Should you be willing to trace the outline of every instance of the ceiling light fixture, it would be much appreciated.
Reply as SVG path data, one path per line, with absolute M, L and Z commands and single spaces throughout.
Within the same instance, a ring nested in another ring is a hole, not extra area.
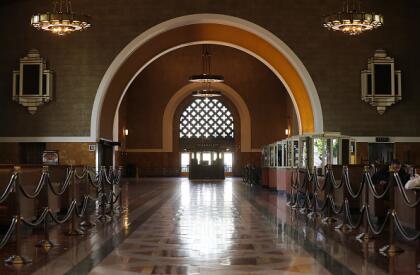
M 211 73 L 211 55 L 207 45 L 203 45 L 202 59 L 203 73 L 199 75 L 194 75 L 189 78 L 189 81 L 195 83 L 202 83 L 202 88 L 195 91 L 191 94 L 195 97 L 206 97 L 204 98 L 213 97 L 218 97 L 222 95 L 221 92 L 211 87 L 212 83 L 220 83 L 224 82 L 224 77 L 221 75 L 216 75 Z
M 208 48 L 208 45 L 203 45 L 202 60 L 202 74 L 198 75 L 192 75 L 189 80 L 191 82 L 224 82 L 224 77 L 221 75 L 216 75 L 211 73 L 211 55 Z
M 31 25 L 35 28 L 41 30 L 49 31 L 53 33 L 61 36 L 76 31 L 81 31 L 86 29 L 91 26 L 90 20 L 90 16 L 73 13 L 71 1 L 67 0 L 53 0 L 53 12 L 49 12 L 36 14 L 31 17 Z
M 374 12 L 365 12 L 361 10 L 361 0 L 343 0 L 343 7 L 342 11 L 329 15 L 324 18 L 324 22 L 323 26 L 329 30 L 340 31 L 346 34 L 353 35 L 357 35 L 362 33 L 366 31 L 372 30 L 380 27 L 384 25 L 384 20 L 383 16 Z

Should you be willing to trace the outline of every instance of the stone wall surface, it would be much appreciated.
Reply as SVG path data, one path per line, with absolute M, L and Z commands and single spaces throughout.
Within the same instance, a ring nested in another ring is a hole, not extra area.
M 22 0 L 18 1 L 1 1 L 0 6 L 0 32 L 2 36 L 0 47 L 0 111 L 0 136 L 88 136 L 90 132 L 90 121 L 93 102 L 101 79 L 112 61 L 129 42 L 146 30 L 164 21 L 180 16 L 199 13 L 215 13 L 235 16 L 252 22 L 274 33 L 293 50 L 307 68 L 316 86 L 320 99 L 324 117 L 324 130 L 336 131 L 355 136 L 377 136 L 381 135 L 400 136 L 419 136 L 420 94 L 417 90 L 418 68 L 420 57 L 417 47 L 419 38 L 416 18 L 420 5 L 419 1 L 402 1 L 380 0 L 363 1 L 366 10 L 372 9 L 385 15 L 385 27 L 356 37 L 350 37 L 327 31 L 321 27 L 323 14 L 340 9 L 340 1 L 332 0 L 309 1 L 297 0 L 264 0 L 256 1 L 246 0 L 196 1 L 178 0 L 111 1 L 87 0 L 72 1 L 74 10 L 93 15 L 93 27 L 88 31 L 61 37 L 32 29 L 29 23 L 32 13 L 51 9 L 50 1 Z M 41 108 L 35 115 L 31 115 L 21 106 L 11 101 L 12 85 L 12 70 L 17 69 L 19 59 L 31 48 L 37 48 L 55 73 L 55 100 Z M 385 48 L 391 56 L 396 58 L 396 66 L 403 71 L 403 101 L 394 106 L 381 116 L 376 113 L 375 109 L 360 100 L 360 71 L 366 68 L 367 60 L 379 48 Z

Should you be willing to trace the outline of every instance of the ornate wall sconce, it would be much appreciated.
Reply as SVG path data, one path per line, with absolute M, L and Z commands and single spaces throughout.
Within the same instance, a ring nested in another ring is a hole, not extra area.
M 394 58 L 388 56 L 385 50 L 381 49 L 377 49 L 373 57 L 369 58 L 368 63 L 368 69 L 361 72 L 361 82 L 362 92 L 361 99 L 373 106 L 376 107 L 378 113 L 382 115 L 386 110 L 389 107 L 402 100 L 401 71 L 399 70 L 395 70 Z
M 41 57 L 38 50 L 34 49 L 31 49 L 26 56 L 20 59 L 20 63 L 19 70 L 13 71 L 13 100 L 26 107 L 30 114 L 35 114 L 39 107 L 40 106 L 52 100 L 53 98 L 52 94 L 53 90 L 53 72 L 47 69 L 46 60 Z

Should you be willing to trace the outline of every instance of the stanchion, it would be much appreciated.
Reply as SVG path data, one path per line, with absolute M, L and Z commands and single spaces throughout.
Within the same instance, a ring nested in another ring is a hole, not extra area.
M 310 178 L 307 178 L 305 175 L 304 180 L 304 186 L 305 184 L 303 196 L 304 196 L 304 202 L 303 206 L 299 209 L 299 212 L 304 215 L 307 215 L 309 211 L 309 208 L 308 195 L 310 191 L 309 188 Z M 297 199 L 299 200 L 299 195 Z M 299 174 L 298 176 L 300 176 Z
M 21 237 L 21 227 L 22 223 L 21 210 L 21 198 L 22 200 L 21 192 L 19 187 L 21 183 L 20 184 L 20 179 L 21 169 L 18 165 L 14 167 L 14 172 L 18 174 L 15 184 L 14 189 L 16 197 L 16 209 L 17 214 L 16 216 L 17 220 L 15 232 L 16 244 L 16 254 L 8 257 L 4 260 L 5 264 L 16 266 L 27 264 L 31 263 L 32 261 L 29 257 L 23 256 L 21 252 L 22 248 Z
M 350 197 L 348 193 L 348 191 L 346 185 L 344 185 L 342 186 L 343 190 L 343 202 L 342 202 L 344 206 L 343 209 L 343 216 L 342 223 L 336 226 L 335 229 L 340 231 L 344 233 L 348 233 L 352 231 L 353 230 L 351 226 L 349 225 L 348 216 L 349 215 L 351 215 L 351 213 L 347 213 L 347 210 L 351 210 L 349 208 L 345 207 L 345 202 L 348 197 Z M 342 176 L 340 177 L 348 177 L 348 168 L 347 166 L 343 166 L 342 172 Z
M 308 218 L 315 220 L 320 217 L 321 217 L 321 215 L 317 210 L 317 195 L 320 190 L 319 191 L 319 187 L 318 176 L 316 166 L 315 166 L 313 170 L 313 177 L 312 184 L 313 188 L 312 192 L 313 196 L 313 206 L 311 211 L 308 215 Z
M 69 226 L 69 230 L 66 233 L 66 235 L 71 236 L 75 236 L 84 235 L 85 233 L 78 227 L 79 221 L 78 222 L 79 219 L 76 213 L 76 211 L 73 211 L 71 221 Z M 77 191 L 76 178 L 75 173 L 72 174 L 71 185 L 72 186 L 71 191 L 69 188 L 69 202 L 71 202 L 75 200 L 77 200 Z M 74 171 L 75 171 L 73 167 L 70 168 Z
M 87 212 L 84 216 L 82 221 L 80 222 L 80 226 L 87 229 L 87 228 L 91 228 L 97 225 L 91 222 L 88 208 L 87 207 Z M 87 167 L 85 167 L 85 173 L 86 173 L 84 178 L 85 180 L 83 184 L 84 184 L 84 187 L 85 195 L 90 195 L 90 188 L 89 175 L 89 171 Z
M 333 185 L 331 181 L 331 177 L 332 169 L 330 165 L 327 165 L 327 169 L 325 183 L 325 189 L 324 187 L 325 193 L 325 203 L 328 203 L 327 211 L 327 215 L 328 216 L 323 219 L 322 220 L 323 223 L 331 226 L 337 222 L 337 218 L 333 217 L 332 209 L 332 205 L 330 197 L 332 198 L 333 194 Z
M 44 239 L 41 240 L 36 243 L 36 246 L 44 248 L 46 250 L 48 250 L 53 247 L 56 246 L 56 243 L 50 240 L 49 235 L 49 226 L 48 215 L 44 220 L 43 224 L 44 234 Z M 45 190 L 44 190 L 46 194 L 46 203 L 45 207 L 49 207 L 49 192 L 48 185 L 45 185 Z M 43 170 L 42 171 L 43 175 L 44 175 L 49 178 L 49 167 L 47 166 L 43 166 Z
M 291 177 L 290 188 L 291 192 L 290 195 L 290 199 L 287 203 L 287 206 L 293 209 L 294 209 L 297 207 L 296 198 L 296 189 L 295 191 L 297 184 L 297 178 L 296 174 L 298 173 L 298 167 L 294 172 L 292 169 Z
M 364 191 L 364 198 L 363 203 L 366 207 L 365 214 L 365 218 L 363 222 L 363 224 L 364 232 L 363 232 L 356 236 L 356 239 L 362 242 L 368 242 L 374 239 L 374 237 L 370 230 L 367 218 L 369 206 L 369 185 L 367 181 L 367 177 L 369 176 L 370 170 L 369 166 L 364 166 L 364 176 L 363 181 L 365 182 Z
M 389 229 L 388 236 L 389 244 L 388 244 L 383 247 L 379 249 L 380 253 L 391 257 L 403 252 L 404 250 L 398 247 L 395 243 L 395 224 L 394 217 L 396 212 L 395 209 L 395 185 L 394 178 L 395 177 L 391 176 L 391 180 L 387 183 L 391 185 L 389 190 L 390 206 L 392 209 L 390 210 L 391 214 L 391 216 L 389 220 Z M 390 166 L 389 170 L 391 175 L 396 172 Z
M 98 191 L 99 205 L 97 220 L 103 223 L 109 222 L 112 218 L 107 213 L 107 204 L 108 204 L 105 187 L 105 183 L 107 175 L 106 176 L 107 171 L 105 166 L 102 166 L 99 172 L 99 187 Z
M 120 166 L 119 165 L 117 174 L 118 172 L 117 180 L 116 178 L 114 183 L 113 181 L 114 186 L 116 186 L 115 190 L 119 189 L 118 190 L 118 203 L 115 208 L 115 210 L 117 214 L 121 214 L 123 212 L 122 201 L 122 190 L 123 190 L 120 184 L 121 175 L 122 175 L 123 168 L 124 167 Z

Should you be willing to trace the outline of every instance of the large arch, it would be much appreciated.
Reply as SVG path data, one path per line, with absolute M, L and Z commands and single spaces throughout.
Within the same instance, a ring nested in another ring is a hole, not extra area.
M 187 97 L 191 96 L 192 92 L 202 87 L 200 83 L 190 83 L 180 89 L 171 97 L 164 110 L 162 122 L 162 148 L 157 149 L 137 148 L 129 148 L 124 150 L 128 152 L 173 152 L 173 128 L 176 111 L 178 107 Z M 260 149 L 252 149 L 251 144 L 251 116 L 248 107 L 242 97 L 231 87 L 224 83 L 215 83 L 211 86 L 223 92 L 223 95 L 227 97 L 234 105 L 239 116 L 241 128 L 240 127 L 241 152 L 260 152 Z M 118 138 L 119 128 L 117 116 L 114 122 L 114 139 Z
M 138 74 L 149 64 L 166 53 L 188 45 L 205 43 L 226 45 L 243 51 L 255 57 L 268 66 L 284 84 L 290 96 L 295 108 L 299 123 L 299 133 L 323 132 L 323 119 L 321 106 L 315 86 L 308 72 L 303 64 L 288 46 L 272 33 L 248 21 L 230 16 L 214 14 L 196 14 L 173 19 L 160 24 L 141 34 L 122 50 L 112 63 L 105 74 L 99 86 L 93 107 L 91 121 L 91 137 L 97 139 L 101 137 L 108 138 L 113 138 L 113 126 L 116 112 L 127 89 Z
M 231 87 L 223 83 L 214 83 L 213 86 L 224 93 L 222 94 L 227 97 L 234 105 L 239 115 L 241 128 L 240 130 L 241 136 L 241 152 L 248 152 L 257 151 L 257 149 L 251 149 L 251 117 L 247 105 L 240 95 Z M 174 94 L 166 106 L 163 117 L 162 136 L 162 151 L 167 152 L 172 152 L 173 144 L 173 122 L 176 110 L 180 103 L 186 98 L 191 95 L 192 91 L 196 90 L 202 86 L 198 83 L 191 83 L 182 88 Z

